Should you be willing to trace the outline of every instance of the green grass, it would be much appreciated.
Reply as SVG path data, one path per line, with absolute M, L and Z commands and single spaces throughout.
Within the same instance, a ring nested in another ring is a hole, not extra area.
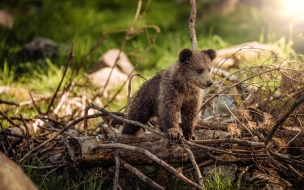
M 58 170 L 51 172 L 51 170 L 41 169 L 35 167 L 39 166 L 43 166 L 43 160 L 38 160 L 34 161 L 29 159 L 21 164 L 26 175 L 28 175 L 37 186 L 40 190 L 59 190 L 63 189 L 67 190 L 71 189 L 72 190 L 76 189 L 83 190 L 101 190 L 105 177 L 103 173 L 101 168 L 89 169 L 84 172 L 79 172 L 79 174 L 70 174 L 76 171 L 67 169 L 59 168 Z
M 204 180 L 204 185 L 206 190 L 231 190 L 235 189 L 235 186 L 233 182 L 230 178 L 225 175 L 224 171 L 222 171 L 219 167 L 215 166 L 214 172 L 213 172 L 205 177 Z
M 13 86 L 14 84 L 15 74 L 14 67 L 12 67 L 10 68 L 7 61 L 8 60 L 4 60 L 3 66 L 4 67 L 0 68 L 0 85 L 7 86 Z

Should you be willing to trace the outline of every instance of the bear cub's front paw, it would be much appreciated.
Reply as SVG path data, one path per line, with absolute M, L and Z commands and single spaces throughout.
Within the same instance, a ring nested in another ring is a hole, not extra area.
M 178 141 L 182 138 L 184 138 L 182 131 L 182 129 L 180 128 L 169 128 L 171 129 L 167 129 L 167 135 L 169 140 L 172 141 Z

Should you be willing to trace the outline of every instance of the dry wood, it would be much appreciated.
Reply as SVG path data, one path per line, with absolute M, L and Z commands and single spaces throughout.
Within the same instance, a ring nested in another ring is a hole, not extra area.
M 229 142 L 229 143 L 233 143 L 241 145 L 248 147 L 254 147 L 261 148 L 265 146 L 264 143 L 258 142 L 254 142 L 243 140 L 242 140 L 235 138 L 228 138 L 224 139 L 218 139 L 202 140 L 196 140 L 191 142 L 199 144 L 203 145 L 210 144 L 226 143 Z
M 196 1 L 194 0 L 190 0 L 191 7 L 191 11 L 190 16 L 188 22 L 189 27 L 190 39 L 192 47 L 192 50 L 195 51 L 197 50 L 197 41 L 195 28 L 196 12 Z
M 158 184 L 148 177 L 144 175 L 144 174 L 134 167 L 125 162 L 123 159 L 120 159 L 120 161 L 123 167 L 134 174 L 149 185 L 154 189 L 159 190 L 163 190 L 166 188 L 164 188 Z
M 165 162 L 161 159 L 160 159 L 156 156 L 147 150 L 142 148 L 140 148 L 133 146 L 126 145 L 126 144 L 115 143 L 113 144 L 101 144 L 91 147 L 91 150 L 94 151 L 102 149 L 111 149 L 113 148 L 130 150 L 141 154 L 146 156 L 150 159 L 163 167 L 169 172 L 182 180 L 186 183 L 190 185 L 199 189 L 203 189 L 201 186 L 193 182 L 186 177 L 181 173 Z
M 4 104 L 11 105 L 19 106 L 20 105 L 14 102 L 3 100 L 0 99 L 0 104 Z
M 82 137 L 71 138 L 67 139 L 65 148 L 66 158 L 67 162 L 71 165 L 76 166 L 81 163 L 84 164 L 89 164 L 100 163 L 106 165 L 110 164 L 113 165 L 113 151 L 108 149 L 102 149 L 95 152 L 92 152 L 91 148 L 98 145 L 112 145 L 112 139 L 104 139 L 103 136 L 86 136 Z M 145 134 L 145 136 L 138 137 L 133 135 L 117 135 L 117 143 L 121 143 L 132 146 L 145 149 L 151 152 L 156 155 L 161 159 L 166 162 L 171 163 L 179 163 L 188 162 L 189 158 L 187 153 L 185 149 L 178 144 L 170 142 L 165 138 L 160 137 L 157 135 L 152 133 L 150 134 Z M 124 149 L 118 150 L 120 157 L 130 164 L 138 164 L 151 163 L 152 161 L 144 155 L 134 153 Z M 194 155 L 197 160 L 206 159 L 207 155 L 204 151 L 199 148 L 191 147 Z
M 205 186 L 204 188 L 204 182 L 203 177 L 197 164 L 193 154 L 191 150 L 188 147 L 184 146 L 184 147 L 188 154 L 190 161 L 191 161 L 194 168 L 196 172 L 198 178 L 199 184 L 204 190 Z
M 285 121 L 294 110 L 304 102 L 304 98 L 301 99 L 294 103 L 288 111 L 288 112 L 285 113 L 276 123 L 272 128 L 265 140 L 265 146 L 267 146 L 270 140 L 280 125 L 284 122 L 285 122 Z

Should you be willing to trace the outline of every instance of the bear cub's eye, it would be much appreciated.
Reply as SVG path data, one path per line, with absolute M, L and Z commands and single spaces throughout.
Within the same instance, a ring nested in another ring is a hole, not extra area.
M 199 74 L 203 73 L 204 71 L 204 69 L 198 69 L 197 72 Z

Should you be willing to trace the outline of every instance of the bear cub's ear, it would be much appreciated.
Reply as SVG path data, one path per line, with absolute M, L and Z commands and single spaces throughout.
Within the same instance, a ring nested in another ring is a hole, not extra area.
M 182 50 L 181 51 L 179 54 L 179 60 L 180 62 L 184 62 L 189 58 L 191 57 L 193 53 L 190 49 L 186 48 Z
M 206 54 L 207 55 L 208 55 L 211 60 L 211 62 L 214 58 L 215 60 L 216 54 L 215 50 L 211 49 L 206 49 L 208 50 L 202 50 L 201 52 Z

